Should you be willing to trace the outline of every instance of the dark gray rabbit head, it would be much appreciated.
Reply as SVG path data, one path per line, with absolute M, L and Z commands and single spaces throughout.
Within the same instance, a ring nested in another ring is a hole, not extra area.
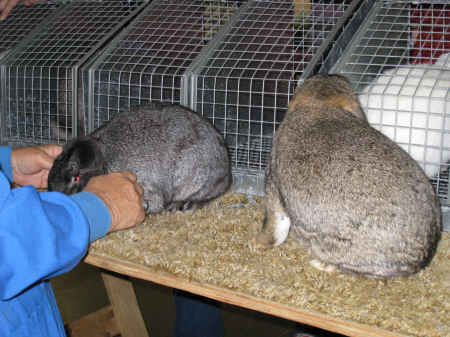
M 104 158 L 99 146 L 97 140 L 93 138 L 81 137 L 69 142 L 64 148 L 62 153 L 56 158 L 48 178 L 48 189 L 51 191 L 58 191 L 70 195 L 81 191 L 87 184 L 90 178 L 106 173 L 106 167 Z

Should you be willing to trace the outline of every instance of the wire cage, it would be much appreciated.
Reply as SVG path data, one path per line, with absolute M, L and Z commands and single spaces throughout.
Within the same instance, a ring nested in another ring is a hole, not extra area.
M 128 111 L 130 107 L 154 101 L 175 103 L 187 105 L 189 93 L 186 88 L 187 76 L 186 69 L 202 54 L 204 49 L 216 40 L 216 36 L 222 27 L 228 23 L 241 6 L 241 1 L 219 0 L 201 0 L 187 1 L 155 0 L 120 34 L 113 41 L 99 58 L 89 68 L 89 80 L 92 91 L 92 101 L 89 107 L 89 129 L 93 130 L 110 119 L 115 114 L 121 111 Z
M 238 190 L 254 194 L 263 194 L 264 171 L 270 154 L 273 134 L 283 117 L 298 81 L 313 74 L 322 61 L 326 51 L 360 1 L 325 1 L 278 0 L 274 1 L 253 1 L 243 9 L 235 23 L 229 27 L 221 41 L 213 48 L 205 58 L 191 69 L 191 108 L 209 119 L 223 135 L 229 148 L 233 171 L 234 184 Z
M 32 7 L 19 4 L 13 9 L 6 20 L 0 22 L 0 60 L 38 25 L 42 22 L 58 8 L 58 4 L 54 2 L 46 2 L 44 3 L 39 3 Z
M 14 47 L 32 31 L 36 27 L 42 22 L 58 8 L 58 4 L 49 2 L 37 4 L 32 8 L 23 4 L 17 4 L 11 12 L 6 20 L 0 22 L 0 62 L 6 55 L 12 51 Z M 0 107 L 3 100 L 2 95 L 2 84 L 0 80 Z M 2 143 L 1 136 L 1 131 L 0 134 L 0 143 Z M 1 126 L 1 117 L 0 119 L 0 128 Z
M 77 0 L 63 4 L 35 30 L 24 38 L 6 57 L 1 60 L 2 106 L 1 124 L 2 128 L 2 142 L 12 144 L 30 144 L 56 142 L 61 143 L 78 134 L 84 127 L 84 112 L 78 110 L 83 109 L 85 96 L 84 88 L 81 84 L 82 75 L 79 71 L 81 65 L 87 61 L 129 20 L 147 3 L 143 2 L 115 0 L 95 1 L 81 1 Z M 28 11 L 38 14 L 43 12 L 41 7 L 30 6 Z
M 370 124 L 393 140 L 411 155 L 420 165 L 433 183 L 440 198 L 442 206 L 450 206 L 448 174 L 450 155 L 450 6 L 447 1 L 377 1 L 367 14 L 362 25 L 358 27 L 351 43 L 345 49 L 339 48 L 339 40 L 329 57 L 339 61 L 325 62 L 322 71 L 329 71 L 342 74 L 349 78 L 358 94 Z M 347 29 L 355 30 L 351 21 Z

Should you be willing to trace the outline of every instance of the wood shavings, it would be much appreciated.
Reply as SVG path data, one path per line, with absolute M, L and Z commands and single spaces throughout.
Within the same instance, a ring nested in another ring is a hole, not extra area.
M 408 277 L 390 280 L 369 279 L 358 275 L 320 272 L 310 265 L 311 256 L 291 238 L 278 247 L 263 251 L 251 251 L 248 247 L 248 241 L 260 227 L 264 218 L 263 199 L 249 197 L 236 193 L 228 193 L 198 211 L 167 213 L 147 217 L 144 223 L 131 230 L 113 233 L 91 245 L 92 253 L 119 258 L 158 271 L 165 271 L 186 279 L 215 285 L 306 310 L 326 314 L 339 319 L 376 326 L 382 329 L 410 336 L 437 337 L 450 337 L 450 233 L 443 233 L 437 252 L 430 265 L 419 273 Z

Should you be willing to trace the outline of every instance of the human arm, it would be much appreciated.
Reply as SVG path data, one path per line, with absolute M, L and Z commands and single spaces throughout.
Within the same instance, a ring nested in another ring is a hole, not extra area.
M 97 186 L 97 177 L 92 180 L 94 193 L 82 192 L 71 197 L 58 192 L 38 192 L 33 186 L 11 189 L 10 183 L 13 176 L 10 157 L 12 151 L 8 148 L 0 147 L 0 217 L 0 299 L 10 298 L 34 283 L 71 270 L 83 257 L 87 251 L 88 243 L 106 234 L 106 232 L 130 227 L 143 220 L 142 191 L 135 191 L 138 186 L 120 173 L 110 176 L 99 177 L 100 182 L 107 185 L 107 189 Z M 108 193 L 109 188 L 120 194 L 123 190 L 128 198 L 122 199 L 113 193 Z M 109 209 L 116 209 L 117 214 Z M 92 188 L 90 182 L 86 187 Z
M 0 299 L 9 299 L 40 280 L 44 280 L 68 271 L 77 265 L 86 253 L 89 241 L 90 230 L 88 221 L 81 209 L 71 198 L 60 193 L 39 193 L 33 186 L 11 189 L 10 184 L 3 173 L 0 174 Z
M 90 180 L 84 191 L 89 192 L 101 199 L 111 216 L 110 220 L 111 226 L 110 231 L 125 229 L 130 227 L 143 220 L 144 215 L 143 208 L 143 189 L 137 182 L 137 178 L 135 174 L 129 171 L 121 171 L 102 176 L 98 176 Z M 4 155 L 8 158 L 10 156 L 10 161 L 0 162 L 0 168 L 5 167 L 4 172 L 8 172 L 9 179 L 20 185 L 32 185 L 38 188 L 47 188 L 49 172 L 53 165 L 54 160 L 62 151 L 62 146 L 54 144 L 46 144 L 48 145 L 32 146 L 17 148 L 8 153 L 8 147 L 4 148 L 0 147 L 0 159 L 1 157 L 1 151 L 5 151 Z M 90 224 L 99 222 L 89 218 L 92 213 L 96 216 L 96 208 L 90 206 L 93 196 L 83 193 L 73 197 L 88 218 Z M 13 174 L 9 174 L 10 170 Z
M 48 174 L 51 167 L 56 156 L 60 154 L 62 150 L 62 146 L 49 144 L 51 145 L 34 146 L 12 149 L 6 146 L 0 146 L 0 170 L 5 174 L 8 181 L 21 185 L 32 185 L 38 188 L 46 188 Z M 111 218 L 107 208 L 96 195 L 89 193 L 80 193 L 71 197 L 78 205 L 88 220 L 90 235 L 89 241 L 91 242 L 106 234 L 109 228 L 111 222 Z M 13 192 L 24 193 L 21 189 Z M 13 201 L 15 196 L 11 195 Z M 42 194 L 47 197 L 50 195 Z

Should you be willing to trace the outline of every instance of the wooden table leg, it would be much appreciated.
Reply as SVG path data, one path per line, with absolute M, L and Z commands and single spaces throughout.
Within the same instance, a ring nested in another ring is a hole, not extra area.
M 120 329 L 122 337 L 149 337 L 149 335 L 140 311 L 132 283 L 132 282 L 124 278 L 122 278 L 106 273 L 102 273 L 103 281 L 111 304 L 113 308 L 115 318 Z

